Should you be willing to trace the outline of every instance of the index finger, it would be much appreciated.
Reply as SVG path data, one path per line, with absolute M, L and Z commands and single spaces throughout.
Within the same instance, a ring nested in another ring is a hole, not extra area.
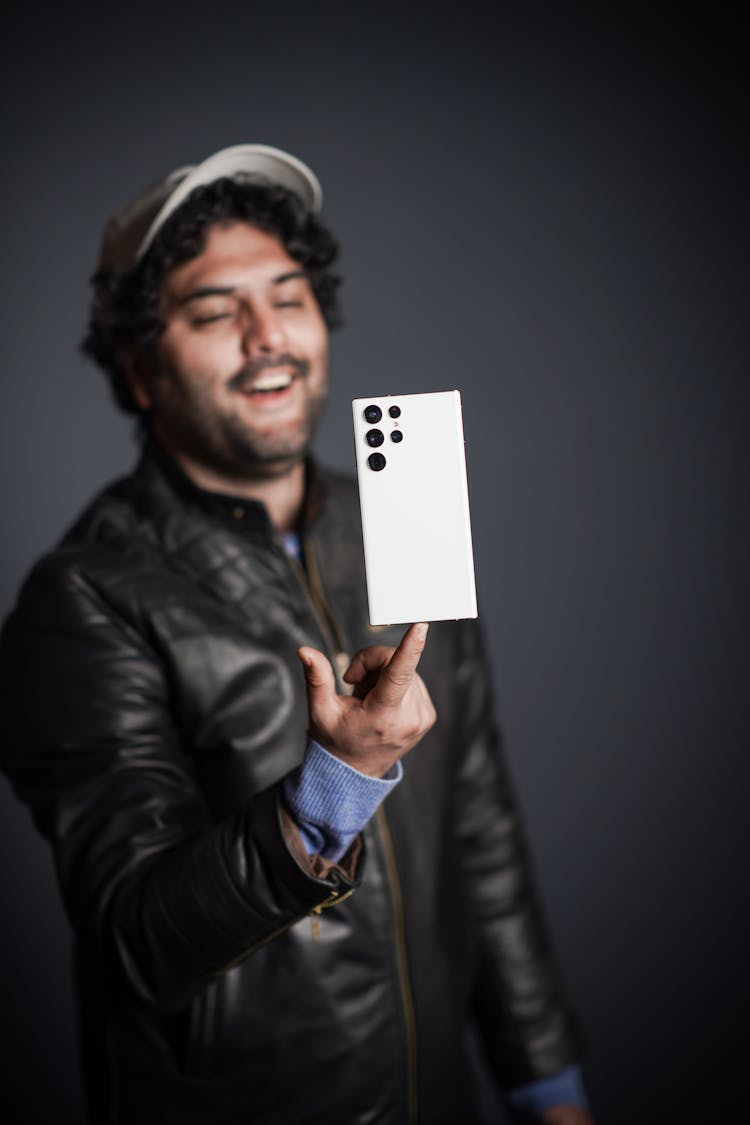
M 388 707 L 399 706 L 412 683 L 425 644 L 428 628 L 428 623 L 416 623 L 409 627 L 388 663 L 381 671 L 377 682 L 368 698 L 369 702 Z

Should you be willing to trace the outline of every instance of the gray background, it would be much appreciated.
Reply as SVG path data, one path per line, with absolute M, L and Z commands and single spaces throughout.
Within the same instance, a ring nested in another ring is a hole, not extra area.
M 330 464 L 352 467 L 349 399 L 357 395 L 460 387 L 463 397 L 482 614 L 492 642 L 502 718 L 557 946 L 592 1048 L 585 1074 L 600 1123 L 729 1120 L 716 1108 L 742 1067 L 731 1051 L 747 988 L 743 815 L 747 779 L 747 477 L 743 474 L 748 400 L 744 367 L 747 337 L 746 123 L 741 82 L 747 44 L 725 20 L 689 25 L 658 6 L 595 20 L 576 5 L 425 5 L 196 3 L 14 11 L 5 23 L 3 148 L 2 525 L 0 608 L 5 613 L 31 560 L 55 540 L 96 487 L 128 468 L 135 454 L 128 423 L 112 408 L 102 377 L 76 354 L 99 233 L 108 211 L 165 170 L 231 143 L 253 140 L 288 148 L 310 162 L 325 185 L 327 217 L 342 241 L 347 326 L 334 341 L 335 394 L 317 449 Z M 47 851 L 4 781 L 0 783 L 3 1037 L 0 1113 L 5 1121 L 79 1120 L 68 936 Z

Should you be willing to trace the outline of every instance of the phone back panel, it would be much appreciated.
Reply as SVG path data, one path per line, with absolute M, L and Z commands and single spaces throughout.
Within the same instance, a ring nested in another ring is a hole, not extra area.
M 459 391 L 363 398 L 353 400 L 354 431 L 367 579 L 370 624 L 379 625 L 477 617 L 477 611 L 460 392 Z M 385 439 L 377 448 L 369 445 L 365 435 L 378 429 Z M 383 417 L 373 423 L 364 417 L 367 407 L 379 407 Z M 372 468 L 369 459 L 377 453 L 386 459 L 379 471 Z M 395 420 L 389 416 L 392 406 L 401 412 Z M 402 434 L 398 442 L 391 440 L 394 433 Z

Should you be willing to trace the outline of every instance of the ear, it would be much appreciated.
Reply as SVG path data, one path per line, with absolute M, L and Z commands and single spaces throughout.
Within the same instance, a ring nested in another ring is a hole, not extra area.
M 151 373 L 143 355 L 124 350 L 118 351 L 117 356 L 118 365 L 126 380 L 130 391 L 138 407 L 144 412 L 148 412 L 152 406 L 152 398 L 150 390 L 151 382 Z

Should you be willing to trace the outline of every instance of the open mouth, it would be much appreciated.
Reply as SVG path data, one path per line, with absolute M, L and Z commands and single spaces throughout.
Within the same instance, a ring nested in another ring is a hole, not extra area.
M 287 390 L 293 384 L 295 376 L 287 371 L 266 371 L 256 377 L 249 386 L 243 388 L 243 393 L 254 396 L 268 396 L 278 394 Z

